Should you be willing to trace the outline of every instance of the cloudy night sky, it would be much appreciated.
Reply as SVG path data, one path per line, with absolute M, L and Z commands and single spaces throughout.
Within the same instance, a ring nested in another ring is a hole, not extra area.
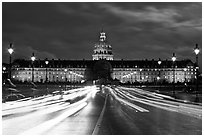
M 14 59 L 19 58 L 30 59 L 32 52 L 35 52 L 37 59 L 43 59 L 47 58 L 52 59 L 92 59 L 92 56 L 94 44 L 98 42 L 99 38 L 99 33 L 103 27 L 107 35 L 107 39 L 110 45 L 111 43 L 113 49 L 114 59 L 158 59 L 171 59 L 172 53 L 175 52 L 179 61 L 180 60 L 188 58 L 195 62 L 195 55 L 193 50 L 197 42 L 201 50 L 202 46 L 202 3 L 194 2 L 196 3 L 157 3 L 159 2 L 151 3 L 147 2 L 143 3 L 99 3 L 45 3 L 21 3 L 3 2 L 2 7 L 2 61 L 7 63 L 9 58 L 7 49 L 10 42 L 14 43 L 14 50 L 15 48 Z M 201 66 L 201 53 L 199 56 L 199 62 Z

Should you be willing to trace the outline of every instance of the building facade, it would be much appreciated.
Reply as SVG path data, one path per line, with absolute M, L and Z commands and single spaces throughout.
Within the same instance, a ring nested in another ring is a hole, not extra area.
M 33 82 L 45 82 L 47 79 L 47 82 L 63 82 L 80 83 L 87 80 L 98 80 L 99 76 L 94 75 L 100 71 L 100 73 L 104 71 L 107 67 L 105 65 L 110 64 L 108 69 L 112 69 L 106 72 L 110 73 L 112 81 L 116 79 L 123 83 L 147 82 L 164 81 L 171 83 L 172 81 L 179 82 L 189 82 L 196 78 L 196 70 L 194 64 L 191 60 L 184 60 L 176 61 L 174 65 L 171 60 L 162 60 L 160 66 L 157 60 L 113 60 L 112 46 L 107 43 L 106 33 L 103 30 L 100 34 L 98 43 L 94 45 L 93 55 L 92 56 L 93 60 L 49 60 L 49 62 L 46 66 L 45 60 L 37 60 L 33 63 L 29 60 L 25 60 L 19 59 L 15 60 L 12 64 L 12 78 L 16 80 L 24 82 L 27 81 L 32 81 L 32 74 L 33 76 Z M 96 63 L 100 61 L 103 60 L 103 64 L 105 62 L 104 69 L 100 67 L 102 69 L 96 70 Z

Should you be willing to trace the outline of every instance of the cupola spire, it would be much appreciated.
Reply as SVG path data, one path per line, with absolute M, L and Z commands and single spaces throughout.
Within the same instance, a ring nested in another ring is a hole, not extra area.
M 103 30 L 103 26 L 102 29 L 100 33 L 100 36 L 99 41 L 104 42 L 106 41 L 106 35 L 104 31 Z

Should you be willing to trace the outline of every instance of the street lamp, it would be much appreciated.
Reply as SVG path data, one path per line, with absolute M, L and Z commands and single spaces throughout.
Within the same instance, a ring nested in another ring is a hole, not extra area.
M 176 56 L 174 52 L 172 56 L 173 66 L 173 95 L 175 98 L 175 66 Z
M 161 66 L 160 68 L 161 62 L 162 64 L 160 57 L 158 61 L 159 69 L 159 75 L 157 79 L 158 80 L 160 80 L 160 70 Z M 159 88 L 160 90 L 160 85 Z
M 198 70 L 199 69 L 198 62 L 198 55 L 200 51 L 198 47 L 198 44 L 196 44 L 196 48 L 195 46 L 194 51 L 196 55 L 196 101 L 198 101 Z
M 47 77 L 47 67 L 49 63 L 48 59 L 46 57 L 45 61 L 46 67 L 46 76 L 45 80 L 46 86 L 46 91 L 48 94 L 47 82 L 48 78 Z
M 184 82 L 186 82 L 186 74 L 187 68 L 182 69 L 184 70 Z
M 141 84 L 142 80 L 141 73 L 142 69 L 139 69 L 140 73 L 140 87 L 142 86 L 142 82 Z
M 9 60 L 9 79 L 11 79 L 11 73 L 12 65 L 11 67 L 12 54 L 14 52 L 13 48 L 13 44 L 11 42 L 10 45 L 8 49 L 9 55 L 10 53 Z
M 187 68 L 182 69 L 184 70 L 184 82 L 185 92 L 187 89 L 186 76 L 186 74 Z
M 31 57 L 32 65 L 32 82 L 34 82 L 34 62 L 36 58 L 34 55 L 34 54 L 33 52 Z
M 65 77 L 65 91 L 66 89 L 66 75 L 67 69 L 64 69 L 65 73 L 64 72 L 65 76 L 64 79 Z

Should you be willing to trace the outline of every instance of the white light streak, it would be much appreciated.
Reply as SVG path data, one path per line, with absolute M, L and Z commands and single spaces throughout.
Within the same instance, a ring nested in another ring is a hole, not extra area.
M 72 115 L 83 108 L 87 105 L 87 102 L 83 102 L 83 103 L 77 106 L 78 107 L 73 107 L 73 108 L 66 111 L 59 116 L 55 118 L 45 122 L 37 126 L 26 131 L 20 134 L 22 135 L 33 134 L 38 135 L 36 134 L 40 134 L 46 131 L 54 126 L 66 118 Z

